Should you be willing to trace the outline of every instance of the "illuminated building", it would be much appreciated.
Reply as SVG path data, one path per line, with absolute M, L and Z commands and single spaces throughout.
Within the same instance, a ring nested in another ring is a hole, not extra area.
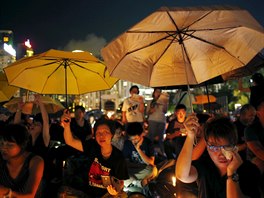
M 13 32 L 10 30 L 0 30 L 0 68 L 1 72 L 4 66 L 5 67 L 10 64 L 14 62 L 15 62 L 16 58 L 16 52 L 14 48 L 13 47 Z

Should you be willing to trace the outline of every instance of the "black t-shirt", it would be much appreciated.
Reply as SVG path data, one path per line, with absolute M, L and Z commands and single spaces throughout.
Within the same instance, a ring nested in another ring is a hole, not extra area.
M 253 124 L 247 127 L 244 132 L 245 136 L 245 138 L 246 142 L 257 141 L 259 141 L 262 146 L 264 146 L 264 129 L 261 124 L 259 120 L 255 120 L 257 121 L 253 123 Z M 247 156 L 250 160 L 254 158 L 255 156 L 255 155 L 249 148 L 247 151 Z
M 251 92 L 250 97 L 250 104 L 254 106 L 256 109 L 262 99 L 264 99 L 264 84 L 259 84 L 261 85 L 258 85 L 250 87 Z
M 192 163 L 196 168 L 198 172 L 198 181 L 197 179 L 198 186 L 199 198 L 226 198 L 226 179 L 227 179 L 226 175 L 221 177 L 216 167 L 210 157 L 205 157 L 195 161 Z M 244 161 L 242 165 L 238 168 L 237 172 L 239 175 L 239 184 L 242 192 L 246 195 L 252 198 L 256 198 L 261 197 L 258 188 L 258 184 L 260 177 L 260 172 L 256 166 L 249 161 Z
M 104 159 L 102 155 L 101 154 L 100 147 L 94 139 L 91 139 L 84 142 L 83 143 L 84 154 L 86 155 L 88 160 L 87 165 L 87 187 L 83 190 L 89 195 L 95 197 L 100 197 L 107 193 L 107 189 L 102 185 L 101 175 L 104 175 L 109 176 L 107 175 L 113 176 L 119 179 L 120 180 L 125 180 L 129 178 L 128 172 L 127 170 L 127 166 L 124 158 L 122 152 L 115 147 L 113 145 L 113 149 L 111 155 L 108 159 Z
M 90 123 L 86 120 L 84 118 L 84 124 L 83 126 L 79 126 L 75 118 L 72 118 L 70 125 L 71 129 L 72 132 L 74 136 L 75 136 L 82 141 L 85 141 L 87 138 L 88 137 L 92 135 L 92 131 Z

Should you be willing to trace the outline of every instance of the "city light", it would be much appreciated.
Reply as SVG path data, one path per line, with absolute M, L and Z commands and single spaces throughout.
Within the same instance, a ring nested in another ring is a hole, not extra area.
M 12 47 L 13 46 L 5 43 L 4 44 L 4 50 L 10 54 L 10 55 L 15 56 L 16 56 L 16 52 L 14 48 Z
M 30 41 L 28 38 L 27 41 L 24 42 L 25 46 L 29 48 L 32 48 L 32 44 L 31 46 Z

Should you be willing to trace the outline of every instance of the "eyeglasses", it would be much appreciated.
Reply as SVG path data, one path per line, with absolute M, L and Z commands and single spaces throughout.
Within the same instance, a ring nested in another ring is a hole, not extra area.
M 226 145 L 217 146 L 215 145 L 211 145 L 207 143 L 207 147 L 208 147 L 210 151 L 215 152 L 221 151 L 221 149 L 223 149 L 227 151 L 234 151 L 236 147 L 234 144 Z
M 100 136 L 105 136 L 113 134 L 112 133 L 108 131 L 97 131 L 95 134 L 95 136 L 99 137 Z

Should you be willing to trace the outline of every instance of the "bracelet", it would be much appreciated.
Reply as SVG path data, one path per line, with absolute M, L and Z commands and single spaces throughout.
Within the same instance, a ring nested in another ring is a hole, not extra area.
M 16 112 L 21 112 L 21 110 L 19 109 L 17 109 Z
M 7 193 L 2 197 L 5 198 L 11 198 L 12 196 L 12 189 L 10 187 L 8 193 Z

